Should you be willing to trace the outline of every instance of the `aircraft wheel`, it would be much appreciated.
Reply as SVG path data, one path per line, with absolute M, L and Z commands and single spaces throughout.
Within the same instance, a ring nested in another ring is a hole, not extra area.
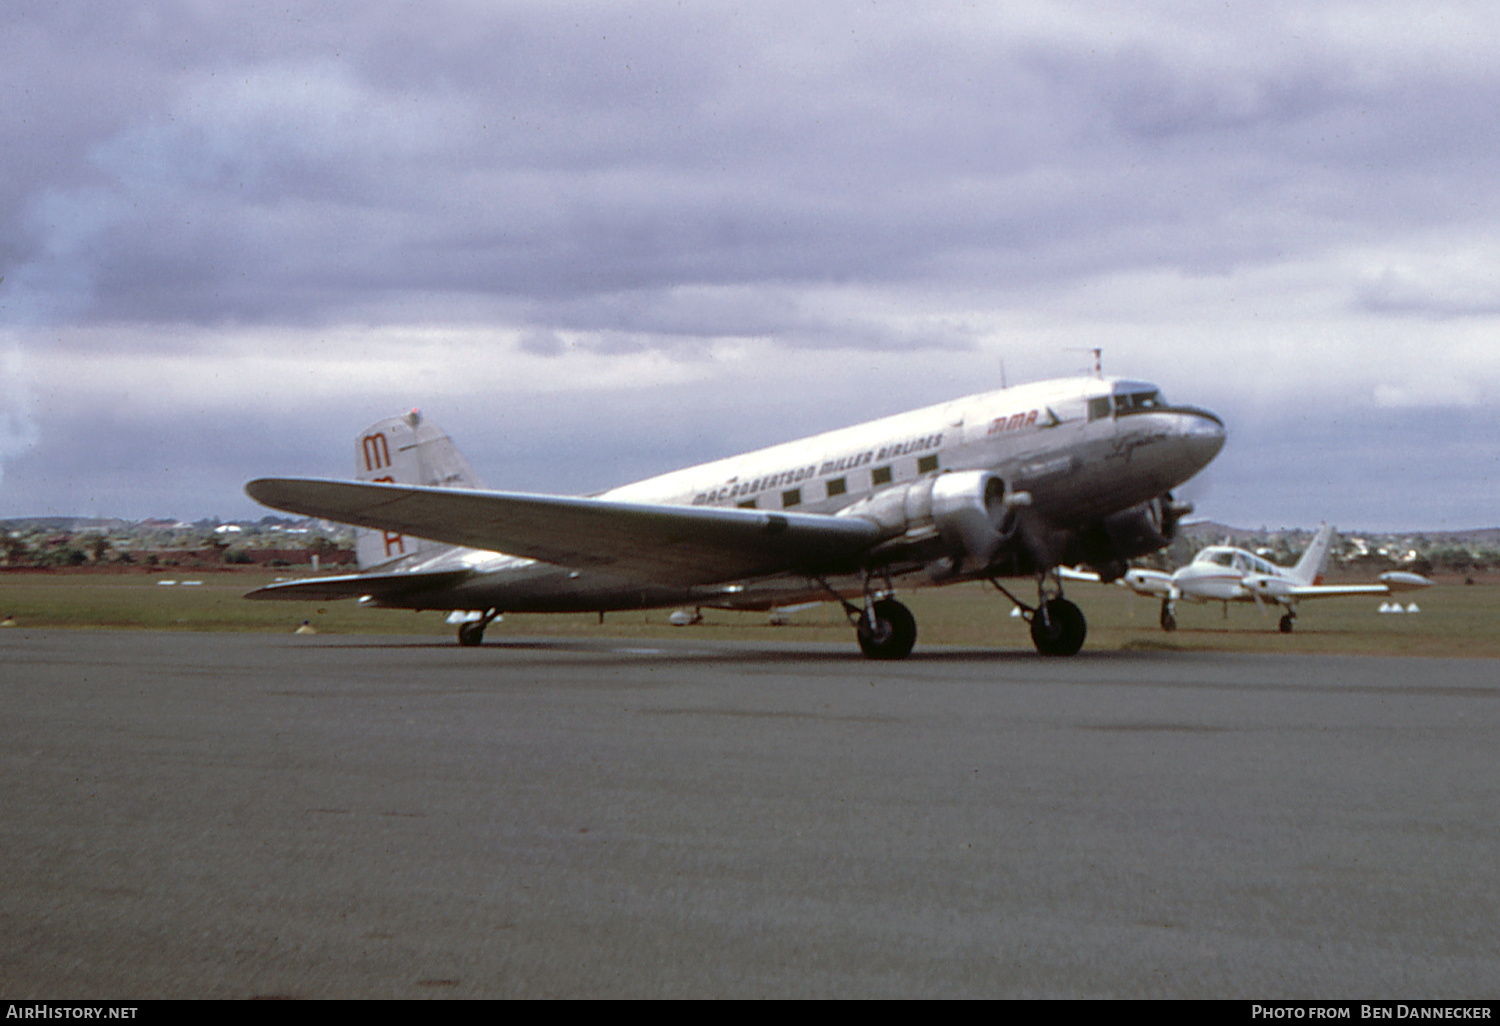
M 1041 608 L 1033 614 L 1031 621 L 1031 632 L 1034 644 L 1039 653 L 1050 656 L 1073 656 L 1080 650 L 1086 637 L 1086 619 L 1077 606 L 1063 598 L 1054 598 L 1045 603 L 1045 619 Z
M 873 629 L 862 616 L 856 630 L 860 650 L 868 659 L 895 660 L 904 658 L 912 651 L 916 636 L 916 624 L 913 615 L 903 604 L 892 599 L 883 599 L 873 604 L 874 624 Z
M 1294 617 L 1289 613 L 1282 616 L 1279 622 L 1279 629 L 1281 633 L 1293 633 Z
M 461 624 L 458 630 L 458 641 L 461 646 L 468 647 L 479 646 L 482 642 L 485 626 L 483 622 Z
M 1160 623 L 1163 630 L 1168 632 L 1175 631 L 1177 624 L 1174 614 L 1168 603 L 1163 602 L 1160 617 Z

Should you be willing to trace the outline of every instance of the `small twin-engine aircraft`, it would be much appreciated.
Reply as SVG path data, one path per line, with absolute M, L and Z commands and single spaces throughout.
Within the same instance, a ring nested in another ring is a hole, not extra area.
M 1383 595 L 1429 587 L 1433 582 L 1418 574 L 1396 571 L 1380 574 L 1379 584 L 1357 585 L 1327 585 L 1320 583 L 1329 556 L 1334 529 L 1326 523 L 1320 527 L 1294 567 L 1277 566 L 1248 551 L 1225 545 L 1209 546 L 1199 551 L 1190 563 L 1172 573 L 1136 568 L 1123 574 L 1123 582 L 1139 595 L 1162 598 L 1160 624 L 1165 631 L 1176 630 L 1175 603 L 1182 598 L 1198 602 L 1220 601 L 1226 604 L 1230 601 L 1255 602 L 1263 609 L 1268 602 L 1285 609 L 1278 626 L 1283 634 L 1292 632 L 1296 613 L 1294 604 L 1303 599 L 1360 595 Z
M 247 483 L 247 494 L 269 507 L 364 527 L 357 540 L 358 574 L 277 583 L 248 594 L 255 599 L 325 600 L 352 597 L 378 607 L 451 610 L 461 645 L 479 645 L 486 626 L 505 612 L 590 612 L 665 607 L 771 610 L 804 601 L 831 600 L 841 603 L 866 657 L 897 660 L 909 654 L 917 637 L 914 616 L 893 597 L 896 587 L 986 579 L 1024 610 L 1036 649 L 1047 655 L 1073 655 L 1085 642 L 1086 618 L 1063 594 L 1058 567 L 1084 564 L 1109 581 L 1125 574 L 1128 559 L 1166 546 L 1189 507 L 1170 493 L 1211 461 L 1225 442 L 1223 422 L 1205 410 L 1169 404 L 1153 384 L 1090 378 L 1042 382 L 973 396 L 650 478 L 585 498 L 487 491 L 447 436 L 415 411 L 374 424 L 355 441 L 356 481 L 266 478 Z M 1034 607 L 1014 599 L 998 579 L 1031 576 L 1038 582 Z

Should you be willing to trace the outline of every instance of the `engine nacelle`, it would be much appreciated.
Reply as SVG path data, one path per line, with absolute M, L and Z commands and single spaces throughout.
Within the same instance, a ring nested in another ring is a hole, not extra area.
M 1102 524 L 1116 558 L 1125 560 L 1156 551 L 1170 544 L 1175 537 L 1178 520 L 1192 510 L 1191 504 L 1179 502 L 1168 493 L 1105 518 Z
M 1247 574 L 1241 581 L 1242 586 L 1254 596 L 1279 602 L 1290 599 L 1297 582 L 1276 576 L 1260 574 Z
M 927 562 L 937 577 L 987 567 L 1015 531 L 1015 505 L 1024 504 L 1023 496 L 1007 495 L 1003 479 L 987 471 L 967 471 L 942 474 L 884 490 L 839 511 L 839 516 L 858 516 L 878 524 L 882 541 L 875 553 Z

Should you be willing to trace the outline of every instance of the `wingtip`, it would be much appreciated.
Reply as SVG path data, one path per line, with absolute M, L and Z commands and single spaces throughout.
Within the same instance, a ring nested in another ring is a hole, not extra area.
M 265 505 L 270 505 L 265 501 L 265 497 L 269 492 L 275 479 L 267 478 L 258 478 L 245 483 L 243 491 L 251 498 Z

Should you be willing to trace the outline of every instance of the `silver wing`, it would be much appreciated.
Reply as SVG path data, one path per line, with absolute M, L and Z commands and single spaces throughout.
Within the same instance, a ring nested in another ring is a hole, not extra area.
M 246 492 L 261 504 L 295 513 L 462 546 L 522 556 L 570 568 L 601 570 L 622 578 L 671 585 L 711 584 L 791 571 L 819 574 L 850 568 L 858 555 L 876 543 L 879 527 L 865 518 L 663 504 L 629 503 L 603 499 L 326 480 L 267 478 L 247 483 Z
M 375 596 L 388 600 L 401 598 L 408 599 L 457 584 L 472 576 L 474 571 L 467 568 L 454 569 L 420 570 L 391 573 L 360 573 L 277 582 L 247 593 L 244 597 L 259 600 L 331 601 L 368 596 Z

